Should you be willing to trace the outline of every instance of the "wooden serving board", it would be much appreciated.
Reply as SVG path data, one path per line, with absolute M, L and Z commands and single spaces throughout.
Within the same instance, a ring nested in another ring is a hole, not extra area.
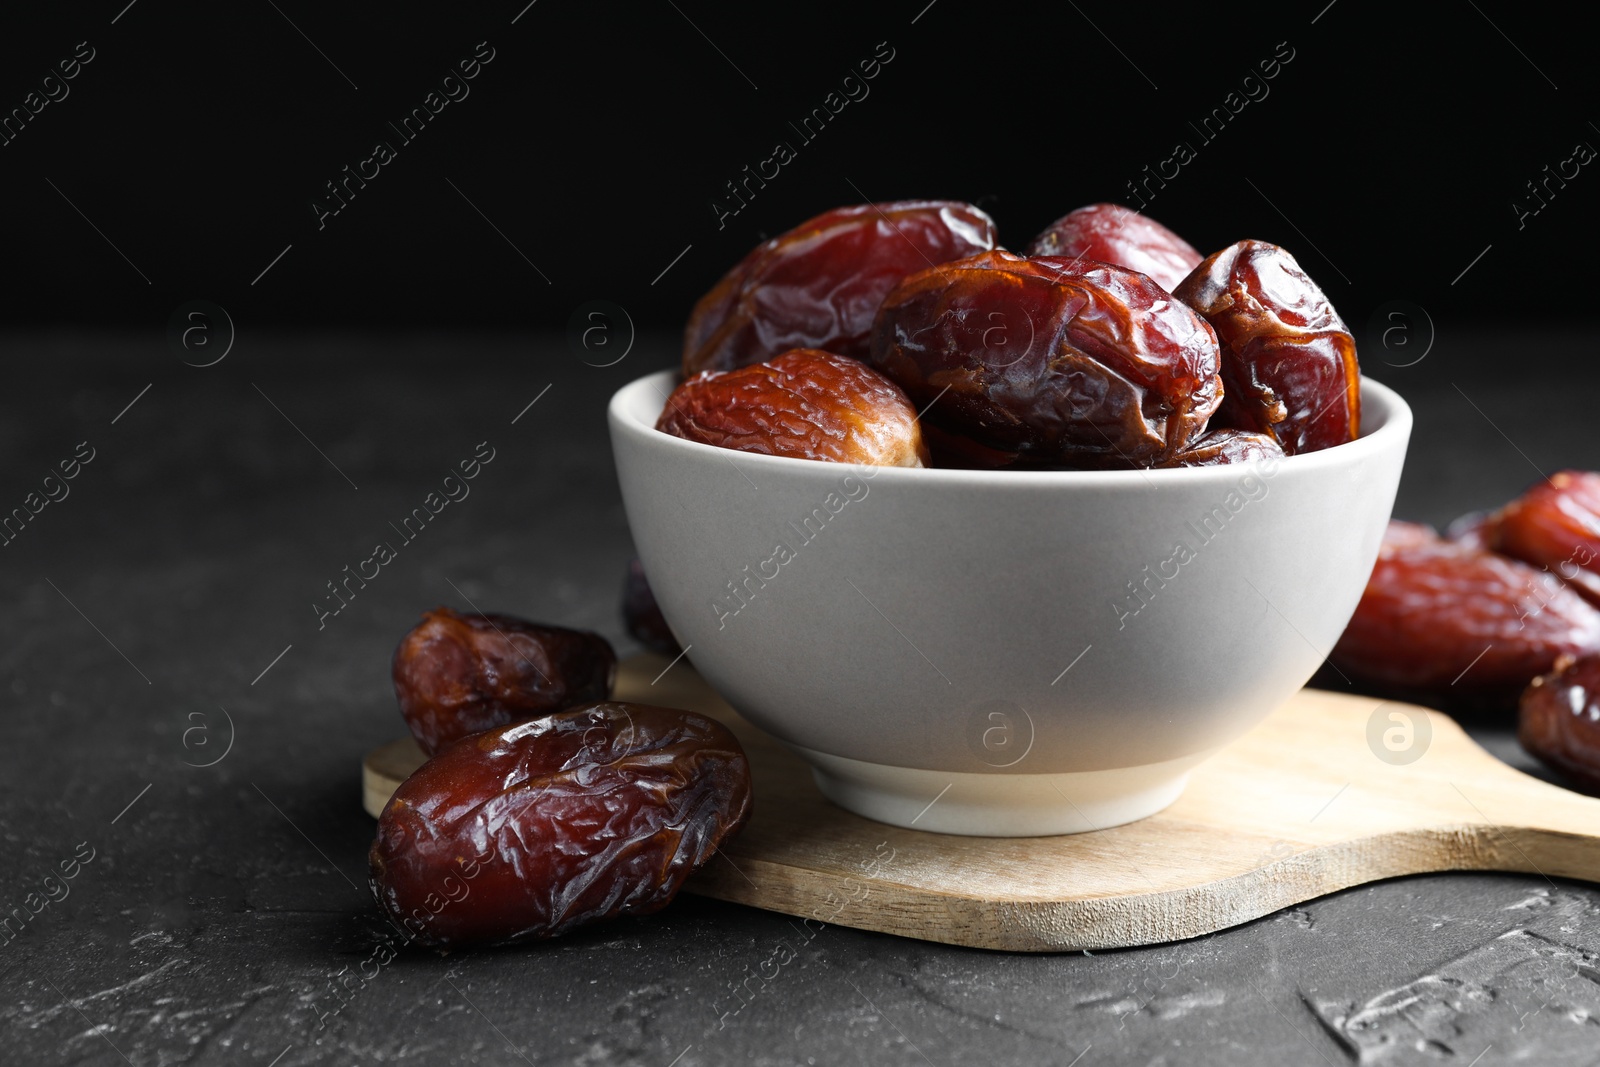
M 980 839 L 896 828 L 847 813 L 822 798 L 802 760 L 736 715 L 684 661 L 669 668 L 667 658 L 643 654 L 621 665 L 615 698 L 697 710 L 729 723 L 748 750 L 755 786 L 754 815 L 743 833 L 688 882 L 687 891 L 829 923 L 960 945 L 1015 951 L 1053 951 L 1133 946 L 1196 937 L 1353 885 L 1401 875 L 1450 870 L 1514 871 L 1600 882 L 1600 801 L 1538 781 L 1499 762 L 1471 741 L 1449 717 L 1412 706 L 1305 689 L 1249 734 L 1197 768 L 1185 793 L 1167 810 L 1133 824 L 1058 837 Z M 365 808 L 374 815 L 423 757 L 409 737 L 372 751 L 364 764 Z M 1380 759 L 1381 739 L 1369 745 L 1369 725 L 1377 712 L 1374 739 L 1413 716 L 1415 752 L 1432 729 L 1422 756 L 1405 765 Z

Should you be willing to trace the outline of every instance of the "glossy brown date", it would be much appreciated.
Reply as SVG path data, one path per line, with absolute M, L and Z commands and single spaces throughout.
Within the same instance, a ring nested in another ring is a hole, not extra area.
M 1567 775 L 1587 791 L 1600 793 L 1600 656 L 1590 655 L 1578 658 L 1564 657 L 1550 674 L 1534 678 L 1520 699 L 1518 737 L 1523 748 L 1542 761 Z
M 704 370 L 729 370 L 768 359 L 796 348 L 820 349 L 864 359 L 869 352 L 872 321 L 885 295 L 914 271 L 995 247 L 995 227 L 988 215 L 970 204 L 951 201 L 901 201 L 839 208 L 816 217 L 756 247 L 695 305 L 686 327 L 682 368 L 685 379 Z
M 1200 432 L 1220 401 L 1219 352 L 1211 327 L 1146 276 L 1102 263 L 1047 257 L 1024 258 L 996 250 L 929 269 L 909 277 L 886 298 L 875 326 L 871 363 L 901 386 L 929 423 L 995 451 L 1018 453 L 1024 461 L 1073 467 L 1153 465 L 1175 456 Z
M 623 594 L 623 616 L 628 633 L 647 649 L 664 655 L 675 656 L 682 651 L 657 603 L 640 560 L 636 558 L 629 563 Z
M 1556 473 L 1498 511 L 1484 523 L 1482 535 L 1490 547 L 1559 575 L 1593 603 L 1600 604 L 1600 473 L 1571 470 Z
M 1204 316 L 1215 330 L 1222 349 L 1222 376 L 1226 392 L 1218 417 L 1218 425 L 1270 434 L 1289 455 L 1317 450 L 1353 440 L 1360 431 L 1360 376 L 1354 339 L 1326 297 L 1286 250 L 1265 242 L 1246 239 L 1208 257 L 1174 290 L 1176 296 Z
M 546 939 L 612 916 L 651 914 L 669 903 L 687 877 L 743 826 L 752 810 L 748 761 L 739 743 L 722 724 L 689 712 L 637 704 L 599 703 L 484 732 L 445 748 L 404 781 L 383 810 L 369 855 L 370 884 L 376 900 L 393 922 L 419 943 L 441 947 Z
M 686 380 L 669 396 L 656 428 L 684 439 L 747 452 L 833 462 L 908 467 L 926 466 L 927 456 L 915 410 L 895 384 L 858 360 L 816 350 L 795 350 L 767 362 L 724 372 L 708 371 Z
M 1279 460 L 1285 453 L 1274 439 L 1264 434 L 1228 429 L 1208 431 L 1160 466 L 1165 467 L 1202 467 Z
M 405 635 L 393 655 L 392 678 L 402 715 L 422 750 L 431 755 L 459 737 L 582 703 L 610 697 L 617 660 L 608 642 L 598 634 L 532 623 L 509 615 L 460 613 L 443 606 L 426 613 L 420 623 Z
M 1428 528 L 1406 523 L 1392 523 L 1380 550 L 1378 560 L 1353 617 L 1329 658 L 1350 680 L 1440 705 L 1509 707 L 1532 678 L 1550 670 L 1559 657 L 1600 650 L 1600 613 L 1552 574 L 1468 545 L 1442 540 Z
M 1203 260 L 1201 254 L 1182 238 L 1162 224 L 1123 205 L 1100 203 L 1078 208 L 1052 223 L 1028 246 L 1027 255 L 1096 260 L 1145 274 L 1170 292 Z

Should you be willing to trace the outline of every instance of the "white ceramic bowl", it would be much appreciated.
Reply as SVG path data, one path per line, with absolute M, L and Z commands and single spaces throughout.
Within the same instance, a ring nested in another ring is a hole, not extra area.
M 1345 445 L 1268 464 L 1150 471 L 1002 472 L 858 467 L 729 451 L 676 438 L 653 429 L 675 377 L 665 370 L 624 386 L 610 402 L 609 421 L 621 489 L 633 536 L 664 614 L 698 671 L 746 717 L 806 757 L 824 794 L 848 810 L 888 823 L 950 833 L 1013 836 L 1065 833 L 1102 828 L 1150 815 L 1177 799 L 1194 764 L 1252 727 L 1306 683 L 1346 625 L 1370 574 L 1397 488 L 1413 417 L 1391 389 L 1363 380 L 1363 436 Z

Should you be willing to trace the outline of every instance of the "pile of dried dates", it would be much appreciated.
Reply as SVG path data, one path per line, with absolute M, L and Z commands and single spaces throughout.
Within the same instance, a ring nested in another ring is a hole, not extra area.
M 1563 471 L 1552 476 L 1494 513 L 1465 516 L 1441 536 L 1429 527 L 1395 521 L 1388 528 L 1372 576 L 1349 625 L 1331 654 L 1320 683 L 1336 689 L 1349 682 L 1373 692 L 1455 710 L 1502 711 L 1519 706 L 1519 735 L 1524 748 L 1583 787 L 1600 793 L 1600 472 Z
M 383 811 L 369 856 L 371 888 L 380 906 L 411 940 L 438 948 L 551 938 L 599 919 L 655 912 L 670 902 L 685 880 L 746 823 L 752 810 L 749 765 L 739 742 L 723 724 L 691 712 L 611 700 L 616 657 L 602 636 L 491 614 L 463 614 L 443 607 L 429 612 L 400 642 L 391 671 L 402 714 L 429 760 L 401 784 Z
M 984 469 L 1122 469 L 1216 465 L 1319 450 L 1353 439 L 1359 433 L 1359 371 L 1353 338 L 1321 290 L 1286 250 L 1266 242 L 1243 240 L 1204 258 L 1176 233 L 1129 208 L 1105 203 L 1080 208 L 1050 224 L 1020 256 L 998 247 L 993 220 L 971 204 L 948 201 L 905 201 L 834 209 L 756 247 L 697 303 L 686 327 L 681 382 L 669 398 L 656 426 L 685 439 L 748 452 L 835 462 Z

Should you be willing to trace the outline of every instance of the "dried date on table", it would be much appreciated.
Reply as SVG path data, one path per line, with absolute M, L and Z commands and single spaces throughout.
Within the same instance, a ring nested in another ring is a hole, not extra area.
M 857 360 L 817 350 L 794 350 L 772 360 L 726 372 L 706 371 L 683 382 L 669 397 L 656 428 L 686 440 L 760 454 L 834 462 L 907 467 L 927 466 L 927 454 L 915 410 L 896 384 Z
M 1491 548 L 1558 574 L 1592 602 L 1600 605 L 1600 473 L 1570 470 L 1556 473 L 1489 517 L 1483 524 L 1481 535 Z
M 1017 453 L 1026 461 L 1067 466 L 1150 466 L 1177 455 L 1203 428 L 1220 401 L 1219 354 L 1214 334 L 1205 321 L 1144 275 L 1098 262 L 1046 257 L 1025 258 L 995 250 L 913 274 L 886 299 L 874 328 L 872 363 L 901 386 L 929 423 L 1002 453 Z
M 884 297 L 905 277 L 924 268 L 995 247 L 995 224 L 983 211 L 969 204 L 952 201 L 901 201 L 839 208 L 816 217 L 756 247 L 696 304 L 686 327 L 682 368 L 686 378 L 704 370 L 726 370 L 767 360 L 793 348 L 814 348 L 863 359 L 868 354 L 872 321 Z
M 1600 656 L 1590 655 L 1576 658 L 1563 657 L 1552 672 L 1534 679 L 1523 693 L 1519 706 L 1519 741 L 1528 752 L 1571 778 L 1586 791 L 1600 793 Z
M 1531 679 L 1550 670 L 1559 657 L 1600 650 L 1600 613 L 1552 574 L 1470 545 L 1443 540 L 1426 527 L 1391 522 L 1372 575 L 1351 620 L 1329 658 L 1352 681 L 1449 707 L 1511 707 Z
M 392 676 L 400 710 L 420 747 L 429 755 L 462 736 L 589 701 L 609 698 L 616 670 L 616 658 L 608 642 L 598 634 L 532 623 L 509 615 L 463 614 L 442 606 L 426 613 L 422 621 L 404 636 L 393 657 Z
M 690 712 L 614 701 L 577 708 L 468 737 L 444 749 L 404 781 L 383 810 L 369 857 L 371 889 L 390 919 L 418 943 L 442 947 L 546 939 L 615 915 L 646 915 L 668 904 L 688 876 L 743 827 L 752 809 L 749 764 L 739 743 L 723 724 Z
M 1174 290 L 1175 295 L 1204 316 L 1215 330 L 1222 349 L 1222 377 L 1226 392 L 1218 417 L 1218 425 L 1270 434 L 1291 455 L 1325 448 L 1355 439 L 1360 430 L 1360 376 L 1354 339 L 1326 297 L 1286 250 L 1266 242 L 1246 239 L 1208 257 Z
M 1170 292 L 1203 260 L 1201 254 L 1181 237 L 1160 223 L 1123 205 L 1100 203 L 1078 208 L 1052 223 L 1033 240 L 1026 252 L 1031 256 L 1050 256 L 1101 261 L 1145 274 Z

